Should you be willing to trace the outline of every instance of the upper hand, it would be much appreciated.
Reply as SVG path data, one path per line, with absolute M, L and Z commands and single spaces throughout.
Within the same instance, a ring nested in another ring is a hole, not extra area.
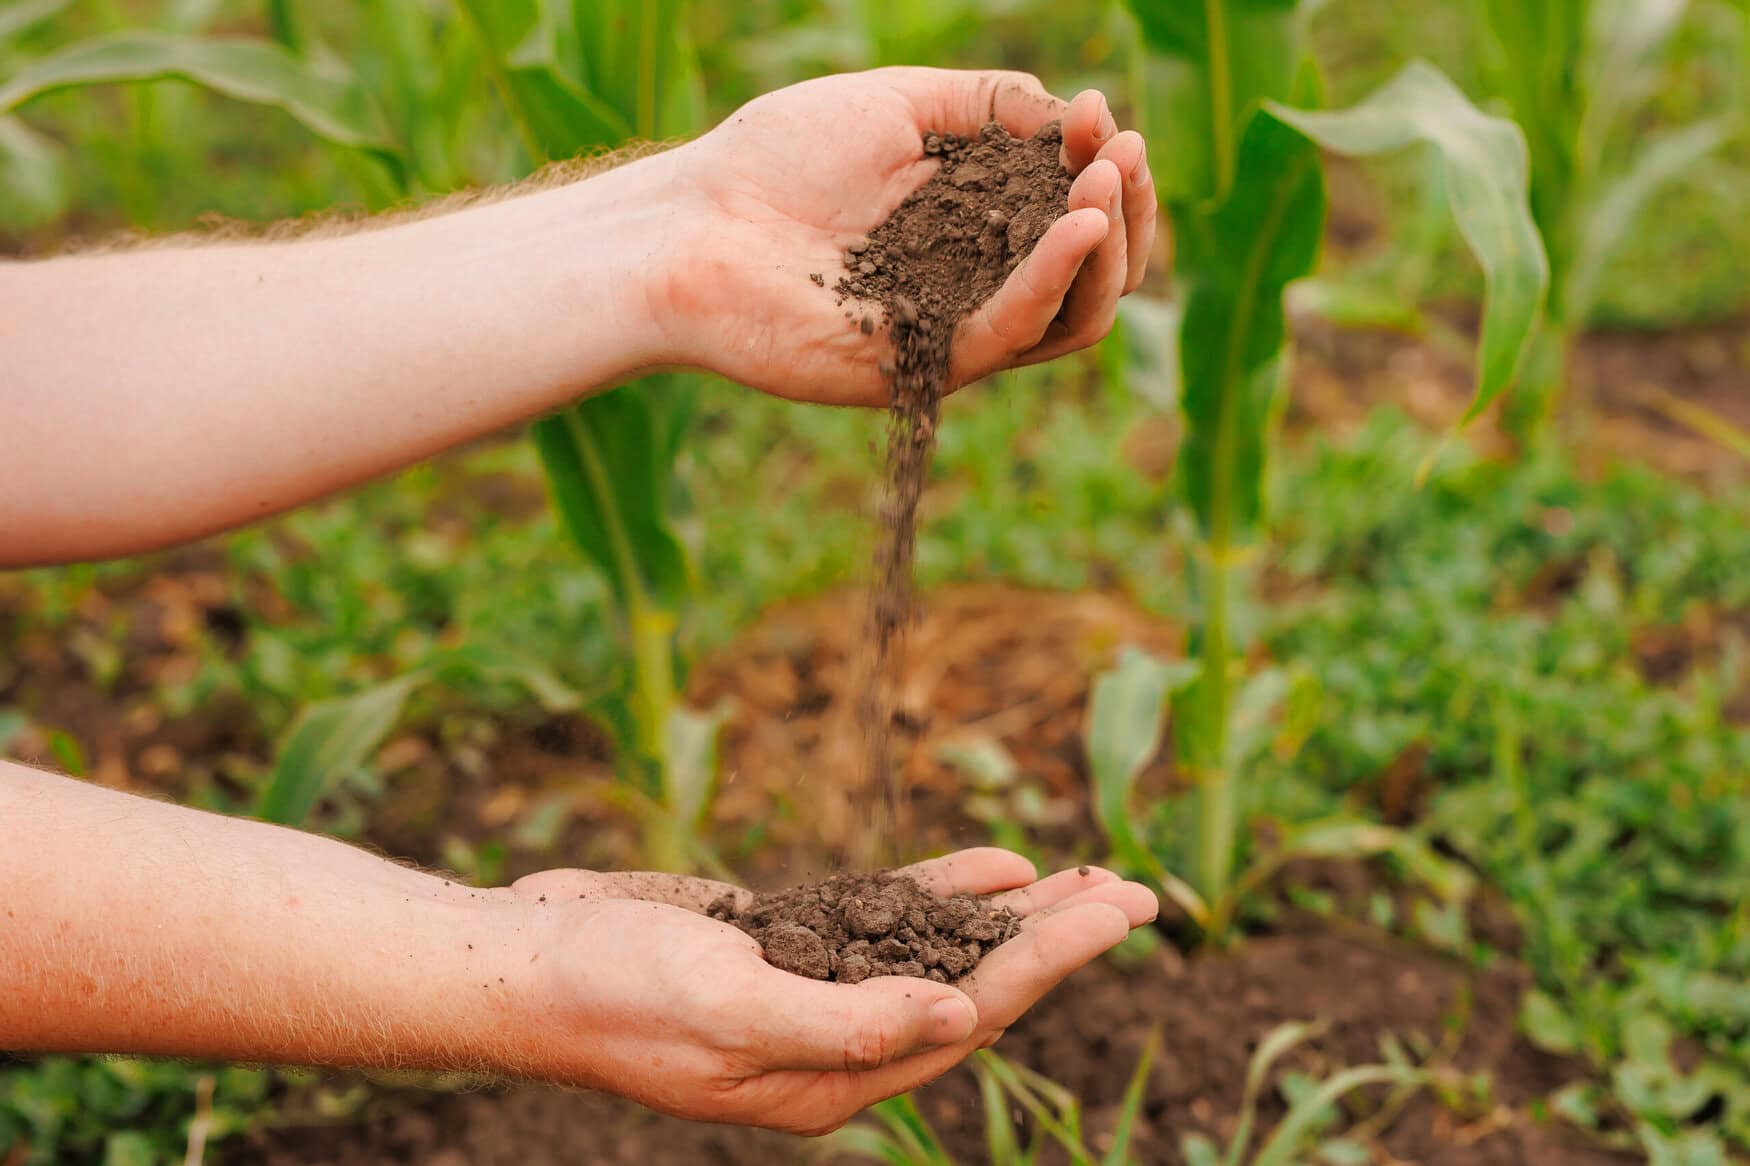
M 1065 213 L 995 295 L 960 325 L 953 348 L 950 389 L 1000 369 L 1045 360 L 1096 342 L 1112 328 L 1119 297 L 1140 284 L 1155 232 L 1156 196 L 1140 134 L 1118 130 L 1104 96 L 1089 89 L 1068 103 L 1047 93 L 1036 78 L 1022 73 L 890 68 L 808 81 L 759 97 L 701 138 L 674 152 L 675 178 L 687 211 L 678 217 L 670 275 L 659 288 L 655 307 L 680 358 L 780 396 L 836 404 L 885 404 L 889 393 L 877 369 L 890 344 L 884 333 L 867 336 L 845 319 L 834 292 L 846 245 L 872 230 L 933 173 L 937 163 L 923 154 L 921 138 L 929 130 L 972 136 L 991 119 L 1024 138 L 1052 120 L 1062 120 L 1065 163 L 1075 177 Z M 809 281 L 811 272 L 825 276 L 826 290 Z
M 702 913 L 720 894 L 750 894 L 722 883 L 664 875 L 553 871 L 522 879 L 512 890 L 525 900 L 545 896 L 535 997 L 545 1002 L 545 1015 L 535 1017 L 544 1051 L 535 1070 L 544 1076 L 625 1095 L 658 1110 L 690 1118 L 766 1126 L 807 1134 L 827 1133 L 868 1105 L 931 1081 L 976 1049 L 989 1045 L 1049 988 L 1156 915 L 1154 894 L 1103 869 L 1069 870 L 1037 882 L 1032 864 L 1012 852 L 986 848 L 964 851 L 906 869 L 924 885 L 942 894 L 1004 892 L 995 900 L 1025 917 L 1022 934 L 999 947 L 955 987 L 906 977 L 878 978 L 851 985 L 811 981 L 769 966 L 753 938 Z

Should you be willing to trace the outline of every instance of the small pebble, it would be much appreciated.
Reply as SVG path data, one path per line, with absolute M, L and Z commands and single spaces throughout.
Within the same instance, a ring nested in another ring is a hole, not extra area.
M 859 327 L 863 334 L 869 335 L 873 333 L 875 329 L 875 321 L 873 316 L 869 314 L 864 314 L 860 320 Z

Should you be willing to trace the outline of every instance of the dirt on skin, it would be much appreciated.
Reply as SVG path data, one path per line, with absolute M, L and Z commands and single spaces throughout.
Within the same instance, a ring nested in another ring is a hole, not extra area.
M 880 976 L 917 976 L 943 983 L 954 982 L 972 970 L 989 952 L 1019 931 L 1020 917 L 977 896 L 934 896 L 909 876 L 878 873 L 837 876 L 820 884 L 759 895 L 744 908 L 738 909 L 735 895 L 727 894 L 709 907 L 711 917 L 733 924 L 759 941 L 771 965 L 810 979 L 852 984 Z
M 881 366 L 890 386 L 886 492 L 882 507 L 869 620 L 872 659 L 861 711 L 867 742 L 867 764 L 882 805 L 873 835 L 877 849 L 902 833 L 897 775 L 892 763 L 893 679 L 913 610 L 912 572 L 918 504 L 935 444 L 940 400 L 948 388 L 952 339 L 958 324 L 994 294 L 1067 207 L 1070 179 L 1061 159 L 1061 126 L 1052 122 L 1027 139 L 1017 139 L 993 121 L 970 141 L 953 134 L 928 133 L 922 142 L 925 155 L 941 159 L 939 170 L 868 237 L 854 241 L 844 254 L 846 272 L 835 284 L 841 305 L 854 300 L 878 307 L 889 332 L 894 357 Z M 874 332 L 874 314 L 846 311 L 864 333 Z

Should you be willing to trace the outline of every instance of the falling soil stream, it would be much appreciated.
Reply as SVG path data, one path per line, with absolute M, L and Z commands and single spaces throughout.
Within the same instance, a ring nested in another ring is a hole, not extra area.
M 993 121 L 973 139 L 929 132 L 922 143 L 926 155 L 940 158 L 940 169 L 871 234 L 852 243 L 845 254 L 846 271 L 835 286 L 841 302 L 860 301 L 879 307 L 891 339 L 894 357 L 881 366 L 890 388 L 885 492 L 881 508 L 869 614 L 869 658 L 859 714 L 866 740 L 867 781 L 875 800 L 868 861 L 873 865 L 895 860 L 904 849 L 906 801 L 894 762 L 893 723 L 899 709 L 896 678 L 901 674 L 906 636 L 914 615 L 913 573 L 918 506 L 935 446 L 940 401 L 953 378 L 951 342 L 960 323 L 993 296 L 1067 206 L 1070 179 L 1061 157 L 1061 128 L 1053 122 L 1028 139 L 1017 139 Z M 874 328 L 872 312 L 856 321 L 867 332 Z

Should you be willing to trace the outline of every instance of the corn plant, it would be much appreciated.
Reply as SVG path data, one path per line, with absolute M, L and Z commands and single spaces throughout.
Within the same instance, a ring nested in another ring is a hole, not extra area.
M 1199 1134 L 1188 1134 L 1180 1144 L 1188 1166 L 1292 1166 L 1313 1161 L 1332 1165 L 1373 1160 L 1359 1140 L 1329 1133 L 1336 1116 L 1334 1106 L 1347 1095 L 1366 1086 L 1391 1085 L 1397 1102 L 1431 1079 L 1428 1073 L 1411 1064 L 1396 1041 L 1384 1041 L 1384 1062 L 1342 1069 L 1322 1081 L 1299 1079 L 1301 1086 L 1287 1093 L 1288 1110 L 1274 1128 L 1264 1134 L 1255 1153 L 1252 1149 L 1260 1099 L 1269 1074 L 1284 1055 L 1320 1031 L 1319 1024 L 1288 1021 L 1265 1034 L 1249 1062 L 1236 1127 L 1224 1148 Z M 1389 1104 L 1383 1112 L 1390 1113 L 1395 1106 Z
M 986 1162 L 993 1166 L 1034 1166 L 1050 1148 L 1058 1151 L 1073 1166 L 1130 1166 L 1141 1161 L 1132 1151 L 1135 1129 L 1159 1040 L 1159 1032 L 1151 1035 L 1126 1088 L 1108 1149 L 1103 1154 L 1090 1148 L 1084 1135 L 1081 1103 L 1071 1091 L 1041 1075 L 986 1050 L 975 1054 L 973 1065 L 979 1085 L 986 1132 Z M 880 1103 L 871 1109 L 875 1120 L 851 1125 L 826 1139 L 822 1156 L 857 1154 L 893 1166 L 955 1166 L 955 1162 L 909 1093 Z M 1022 1128 L 1021 1113 L 1034 1123 L 1031 1134 Z
M 1366 157 L 1419 144 L 1433 149 L 1452 214 L 1484 273 L 1487 290 L 1480 331 L 1474 415 L 1511 383 L 1538 319 L 1549 272 L 1528 205 L 1526 146 L 1513 124 L 1478 112 L 1434 67 L 1416 61 L 1367 100 L 1344 112 L 1303 109 L 1319 88 L 1304 48 L 1298 8 L 1291 0 L 1128 0 L 1141 34 L 1132 77 L 1151 142 L 1151 162 L 1176 234 L 1178 302 L 1172 320 L 1185 436 L 1179 455 L 1179 487 L 1195 527 L 1196 666 L 1163 671 L 1132 662 L 1096 687 L 1089 736 L 1102 820 L 1121 852 L 1158 876 L 1217 942 L 1225 937 L 1238 900 L 1239 776 L 1256 723 L 1267 721 L 1273 704 L 1307 687 L 1278 672 L 1242 677 L 1241 580 L 1265 530 L 1267 458 L 1288 351 L 1283 293 L 1315 268 L 1327 211 L 1319 149 Z M 1194 784 L 1198 806 L 1190 879 L 1170 875 L 1130 828 L 1129 791 L 1170 699 L 1175 703 L 1175 756 Z M 1288 843 L 1329 849 L 1345 839 L 1373 850 L 1384 842 L 1383 828 L 1322 825 Z
M 1340 1069 L 1325 1079 L 1289 1074 L 1280 1082 L 1288 1110 L 1273 1128 L 1258 1131 L 1258 1108 L 1271 1074 L 1284 1056 L 1323 1029 L 1316 1023 L 1289 1021 L 1267 1032 L 1250 1060 L 1235 1128 L 1224 1147 L 1197 1133 L 1181 1138 L 1181 1151 L 1190 1166 L 1291 1166 L 1312 1162 L 1338 1164 L 1370 1160 L 1356 1133 L 1335 1133 L 1337 1103 L 1359 1088 L 1388 1085 L 1392 1091 L 1370 1124 L 1382 1127 L 1415 1091 L 1440 1076 L 1412 1063 L 1400 1044 L 1391 1038 L 1382 1041 L 1382 1062 Z M 1071 1166 L 1138 1166 L 1149 1159 L 1135 1147 L 1136 1131 L 1160 1034 L 1152 1034 L 1126 1087 L 1106 1151 L 1089 1147 L 1079 1098 L 1061 1084 L 985 1050 L 974 1059 L 986 1129 L 986 1161 L 992 1166 L 1033 1166 L 1048 1150 Z M 874 1121 L 853 1125 L 827 1139 L 826 1155 L 858 1154 L 892 1166 L 955 1166 L 955 1161 L 909 1094 L 880 1104 L 873 1108 Z M 1022 1116 L 1032 1124 L 1030 1134 L 1022 1128 Z
M 438 685 L 508 682 L 529 693 L 546 711 L 554 714 L 578 710 L 583 698 L 550 672 L 532 663 L 468 647 L 435 652 L 427 661 L 385 682 L 354 693 L 311 703 L 300 710 L 277 746 L 272 771 L 253 808 L 257 818 L 288 825 L 303 825 L 323 794 L 335 782 L 360 773 L 400 721 L 407 702 L 422 688 Z
M 717 720 L 692 713 L 679 702 L 676 634 L 692 585 L 689 562 L 672 520 L 677 459 L 693 408 L 697 381 L 685 374 L 660 374 L 588 399 L 534 425 L 534 435 L 560 515 L 574 542 L 608 577 L 631 659 L 631 682 L 622 720 L 623 774 L 648 812 L 647 859 L 664 867 L 690 864 L 685 840 L 704 811 L 714 768 L 711 755 Z M 678 0 L 556 3 L 465 0 L 460 5 L 484 47 L 489 69 L 533 160 L 543 162 L 619 145 L 631 139 L 659 140 L 696 129 L 702 117 L 701 79 L 684 28 L 685 5 Z
M 1553 0 L 1531 5 L 1514 0 L 1474 0 L 1480 24 L 1489 32 L 1492 51 L 1484 56 L 1484 72 L 1494 93 L 1503 98 L 1526 133 L 1531 153 L 1531 208 L 1548 249 L 1552 275 L 1546 321 L 1527 366 L 1525 391 L 1512 415 L 1523 435 L 1533 433 L 1565 385 L 1574 337 L 1597 308 L 1608 263 L 1655 195 L 1693 175 L 1704 161 L 1745 130 L 1744 111 L 1728 110 L 1683 126 L 1646 131 L 1647 106 L 1661 80 L 1659 67 L 1688 9 L 1687 0 Z

